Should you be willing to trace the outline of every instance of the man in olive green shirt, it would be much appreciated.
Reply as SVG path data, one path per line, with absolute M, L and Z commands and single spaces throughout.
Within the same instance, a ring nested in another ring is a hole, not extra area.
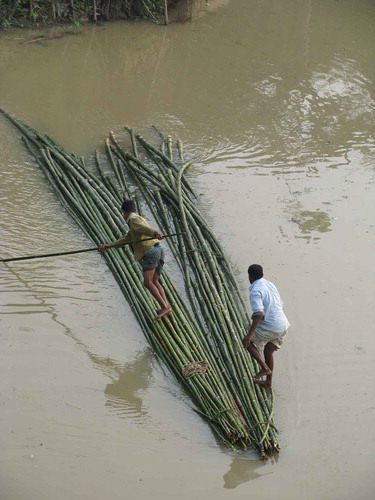
M 145 219 L 140 216 L 136 213 L 136 207 L 133 200 L 124 200 L 121 207 L 123 216 L 129 227 L 129 232 L 114 242 L 102 244 L 99 248 L 100 252 L 103 253 L 115 245 L 133 242 L 132 246 L 135 258 L 141 264 L 144 276 L 144 285 L 150 292 L 160 305 L 161 309 L 157 311 L 156 321 L 166 315 L 171 315 L 172 311 L 168 304 L 164 288 L 159 281 L 159 277 L 162 271 L 164 263 L 164 250 L 158 240 L 164 239 L 164 236 L 156 230 L 149 226 Z

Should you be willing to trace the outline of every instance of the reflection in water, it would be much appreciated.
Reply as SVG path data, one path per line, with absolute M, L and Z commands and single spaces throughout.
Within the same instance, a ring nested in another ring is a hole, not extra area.
M 107 397 L 106 406 L 110 408 L 116 415 L 129 416 L 141 419 L 148 415 L 139 393 L 147 389 L 152 378 L 153 362 L 153 355 L 151 349 L 144 350 L 134 360 L 123 365 L 108 357 L 104 357 L 91 352 L 90 348 L 75 335 L 74 331 L 58 318 L 58 314 L 55 309 L 55 304 L 50 299 L 62 298 L 61 290 L 65 288 L 53 284 L 53 277 L 45 274 L 43 279 L 32 279 L 24 266 L 19 273 L 15 268 L 7 265 L 3 280 L 5 284 L 11 286 L 11 290 L 14 295 L 14 303 L 7 302 L 0 314 L 28 314 L 33 313 L 37 314 L 46 313 L 50 316 L 51 320 L 63 328 L 64 333 L 72 339 L 87 355 L 95 366 L 107 377 L 111 378 L 113 382 L 107 385 L 104 392 Z M 27 291 L 28 303 L 22 303 L 16 298 L 21 291 L 25 297 L 25 288 Z M 89 300 L 95 301 L 84 296 L 74 298 L 80 302 Z M 8 294 L 10 293 L 10 288 L 6 286 Z M 49 287 L 44 285 L 49 282 Z
M 231 463 L 229 471 L 223 476 L 224 482 L 224 488 L 229 489 L 234 489 L 239 485 L 246 482 L 251 481 L 265 475 L 271 474 L 273 472 L 268 472 L 264 474 L 261 474 L 255 471 L 266 464 L 258 460 L 252 460 L 240 458 L 235 458 Z
M 293 161 L 301 167 L 306 167 L 317 162 L 322 167 L 335 167 L 347 165 L 349 161 L 347 155 L 353 147 L 364 151 L 365 156 L 373 151 L 373 140 L 372 135 L 368 133 L 368 123 L 373 122 L 375 106 L 369 85 L 370 81 L 361 70 L 357 61 L 348 58 L 342 55 L 332 54 L 330 58 L 319 65 L 308 70 L 301 78 L 295 88 L 289 88 L 284 104 L 279 110 L 279 115 L 274 122 L 276 134 L 275 140 L 282 139 L 279 155 L 286 165 L 293 165 Z M 362 131 L 358 135 L 355 127 Z
M 304 210 L 299 197 L 303 194 L 312 192 L 312 188 L 306 188 L 302 191 L 293 190 L 287 175 L 283 175 L 289 171 L 282 171 L 278 174 L 281 174 L 284 181 L 287 186 L 292 199 L 285 200 L 286 206 L 286 211 L 291 216 L 290 220 L 297 224 L 303 236 L 296 236 L 296 238 L 302 238 L 310 242 L 311 238 L 315 241 L 321 239 L 316 236 L 312 237 L 312 233 L 316 232 L 321 233 L 325 233 L 331 231 L 330 215 L 325 211 L 319 209 L 319 208 L 314 211 L 308 210 Z M 310 177 L 316 175 L 316 170 L 312 169 L 311 172 Z M 330 203 L 324 202 L 325 206 Z
M 327 72 L 323 71 L 314 73 L 311 78 L 310 83 L 320 101 L 327 105 L 337 104 L 341 112 L 346 114 L 347 119 L 354 119 L 365 113 L 372 113 L 375 106 L 375 102 L 366 86 L 369 81 L 356 67 L 357 62 L 346 58 L 342 59 L 337 56 L 331 61 Z
M 329 216 L 326 212 L 318 210 L 314 212 L 315 211 L 311 211 L 305 210 L 299 213 L 298 217 L 294 217 L 292 220 L 297 223 L 300 229 L 303 234 L 308 234 L 314 231 L 320 232 L 322 233 L 330 231 L 330 221 Z

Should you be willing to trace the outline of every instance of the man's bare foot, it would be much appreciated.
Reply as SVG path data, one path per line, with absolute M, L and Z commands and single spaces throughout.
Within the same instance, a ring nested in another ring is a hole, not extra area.
M 172 309 L 169 307 L 168 306 L 169 312 L 165 313 L 168 315 L 172 315 L 173 313 Z M 158 316 L 162 311 L 162 309 L 155 309 L 155 310 Z
M 162 318 L 163 316 L 167 315 L 169 316 L 173 314 L 173 312 L 171 308 L 163 308 L 156 312 L 158 313 L 154 320 L 158 320 Z
M 267 388 L 271 388 L 271 386 L 272 386 L 270 382 L 262 380 L 263 379 L 255 378 L 254 376 L 253 381 L 253 382 L 259 385 L 261 385 Z
M 265 376 L 271 375 L 272 371 L 270 369 L 266 369 L 262 368 L 255 376 L 256 379 L 260 379 Z

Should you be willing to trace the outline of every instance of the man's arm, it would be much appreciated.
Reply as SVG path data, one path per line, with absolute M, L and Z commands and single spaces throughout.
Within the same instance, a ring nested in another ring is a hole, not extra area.
M 101 245 L 100 244 L 99 250 L 102 254 L 110 248 L 117 245 L 118 244 L 129 243 L 131 240 L 131 236 L 129 232 L 117 240 L 111 243 L 105 243 Z
M 249 332 L 243 339 L 243 344 L 246 349 L 250 346 L 251 340 L 257 327 L 258 327 L 263 320 L 265 315 L 263 311 L 258 311 L 253 313 L 252 318 L 251 316 L 252 322 L 249 331 Z

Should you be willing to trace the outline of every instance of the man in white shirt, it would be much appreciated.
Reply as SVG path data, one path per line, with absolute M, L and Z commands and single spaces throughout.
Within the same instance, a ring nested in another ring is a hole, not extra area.
M 263 278 L 263 267 L 257 264 L 252 264 L 248 269 L 248 274 L 251 285 L 249 289 L 251 307 L 253 312 L 252 317 L 252 323 L 248 335 L 244 336 L 243 343 L 244 347 L 248 350 L 251 355 L 259 364 L 261 368 L 252 381 L 268 388 L 272 387 L 272 377 L 274 364 L 273 353 L 281 347 L 284 338 L 290 325 L 283 310 L 283 304 L 278 291 L 274 284 Z M 261 352 L 264 348 L 264 359 L 262 358 Z M 266 376 L 266 380 L 262 379 Z

